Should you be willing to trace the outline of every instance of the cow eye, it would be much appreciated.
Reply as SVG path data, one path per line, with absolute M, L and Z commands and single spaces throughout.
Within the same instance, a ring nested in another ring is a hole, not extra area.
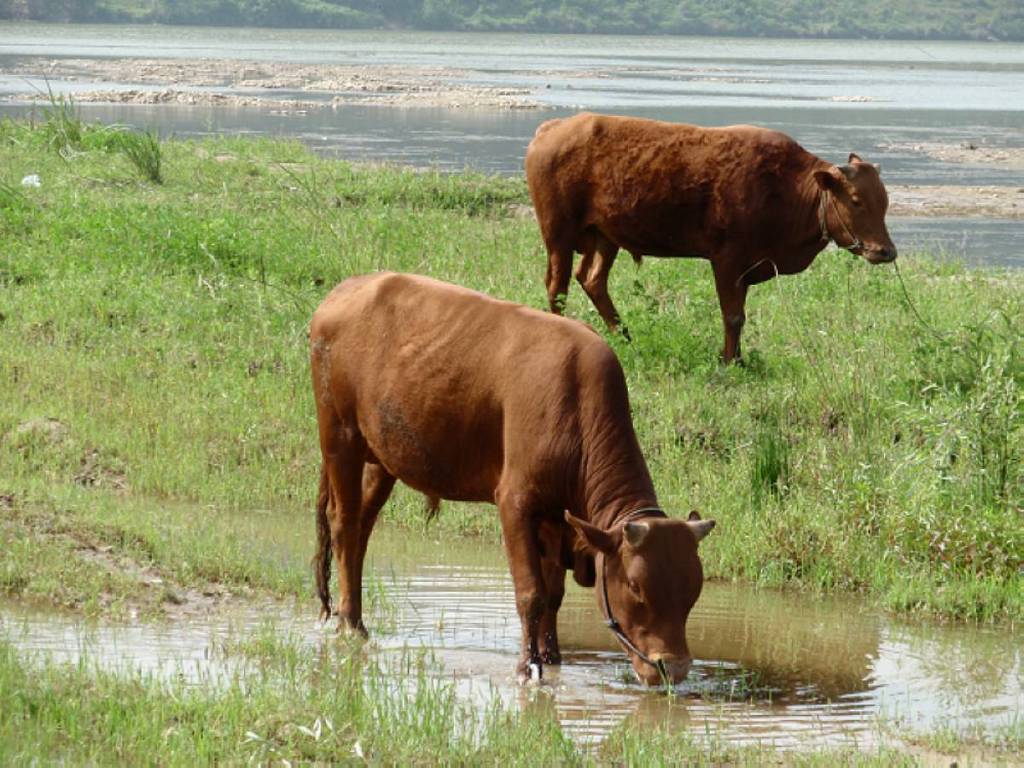
M 627 581 L 627 585 L 632 594 L 639 600 L 642 599 L 641 593 L 638 584 L 633 580 L 631 579 Z

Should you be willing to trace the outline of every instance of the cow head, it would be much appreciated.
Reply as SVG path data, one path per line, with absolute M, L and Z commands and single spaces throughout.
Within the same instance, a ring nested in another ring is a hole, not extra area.
M 861 160 L 856 154 L 850 153 L 848 164 L 815 171 L 814 176 L 818 186 L 825 195 L 822 199 L 822 227 L 836 243 L 874 264 L 891 262 L 896 259 L 897 251 L 888 233 L 884 220 L 888 205 L 887 192 L 881 180 L 878 166 Z
M 695 511 L 687 521 L 657 518 L 625 523 L 606 531 L 566 513 L 566 518 L 579 535 L 583 548 L 595 557 L 597 565 L 595 592 L 600 610 L 605 613 L 603 582 L 607 592 L 608 605 L 624 636 L 654 663 L 661 662 L 667 676 L 673 684 L 685 679 L 692 661 L 686 641 L 686 620 L 702 589 L 703 573 L 697 550 L 698 544 L 715 525 L 714 520 L 702 520 Z M 661 672 L 625 647 L 636 676 L 645 684 L 656 685 L 662 682 Z

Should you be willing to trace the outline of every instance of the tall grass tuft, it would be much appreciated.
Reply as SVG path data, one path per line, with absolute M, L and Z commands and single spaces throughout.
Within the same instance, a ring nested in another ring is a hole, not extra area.
M 759 507 L 770 497 L 780 497 L 785 493 L 787 480 L 789 473 L 789 446 L 784 436 L 778 415 L 773 415 L 767 418 L 758 432 L 753 449 L 753 461 L 751 469 L 751 490 L 755 505 Z
M 143 177 L 156 184 L 162 184 L 162 154 L 159 137 L 155 131 L 151 130 L 143 132 L 137 132 L 125 131 L 118 134 L 117 149 L 124 154 Z
M 47 145 L 61 156 L 66 159 L 81 147 L 85 129 L 77 108 L 72 98 L 61 94 L 55 94 L 48 84 L 47 91 L 49 106 L 44 108 L 45 121 L 41 127 Z

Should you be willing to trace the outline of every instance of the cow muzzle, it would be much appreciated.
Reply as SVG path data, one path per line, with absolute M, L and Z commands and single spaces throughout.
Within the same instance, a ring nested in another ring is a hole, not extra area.
M 634 673 L 639 681 L 644 685 L 655 686 L 666 684 L 675 685 L 686 679 L 692 664 L 692 659 L 688 656 L 677 656 L 669 654 L 652 653 L 648 658 L 656 664 L 652 665 L 641 660 L 634 654 L 629 654 Z
M 892 263 L 897 257 L 897 250 L 895 246 L 891 244 L 887 246 L 863 246 L 859 254 L 871 264 L 875 264 Z

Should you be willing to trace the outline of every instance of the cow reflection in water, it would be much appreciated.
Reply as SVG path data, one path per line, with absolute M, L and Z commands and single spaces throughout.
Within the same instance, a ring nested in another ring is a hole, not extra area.
M 716 582 L 705 589 L 695 612 L 688 645 L 699 661 L 673 697 L 645 696 L 629 686 L 596 685 L 590 669 L 607 667 L 608 652 L 616 646 L 593 620 L 593 609 L 578 595 L 570 595 L 563 609 L 562 639 L 573 651 L 574 666 L 561 672 L 552 709 L 567 732 L 585 735 L 609 733 L 624 722 L 643 728 L 668 727 L 669 732 L 704 731 L 710 724 L 726 741 L 765 738 L 781 743 L 870 731 L 876 726 L 882 700 L 879 690 L 895 681 L 879 679 L 875 665 L 884 654 L 881 640 L 886 620 L 865 610 L 859 601 L 806 596 Z
M 697 545 L 715 525 L 692 512 L 688 520 L 670 519 L 660 507 L 633 428 L 623 371 L 610 347 L 586 325 L 418 276 L 384 273 L 348 279 L 335 288 L 314 314 L 310 330 L 312 376 L 323 462 L 317 507 L 318 547 L 314 566 L 324 616 L 331 613 L 329 582 L 332 555 L 338 562 L 339 627 L 364 633 L 361 600 L 362 572 L 367 543 L 380 510 L 398 479 L 432 499 L 496 503 L 523 633 L 517 673 L 522 678 L 540 674 L 543 664 L 561 663 L 556 623 L 568 568 L 582 585 L 594 587 L 600 609 L 628 656 L 638 678 L 648 684 L 682 681 L 692 663 L 686 640 L 686 619 L 704 584 Z

